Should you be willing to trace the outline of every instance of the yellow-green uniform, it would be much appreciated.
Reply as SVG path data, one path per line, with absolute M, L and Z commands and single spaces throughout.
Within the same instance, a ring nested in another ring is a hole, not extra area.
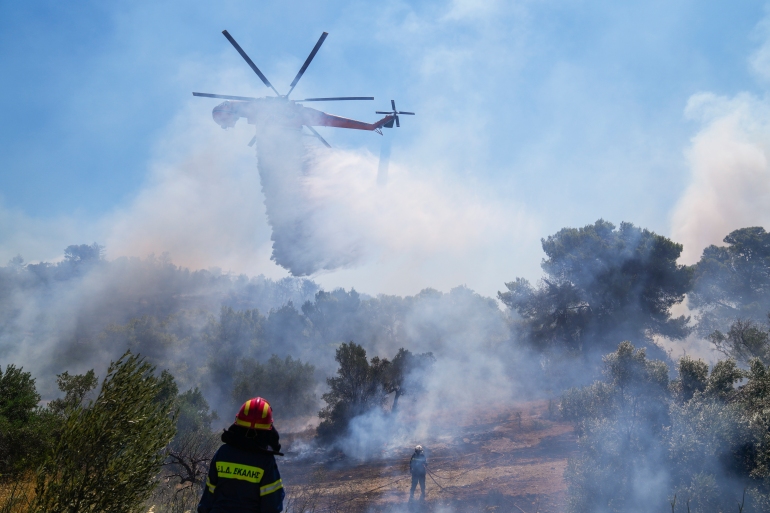
M 251 450 L 225 443 L 221 446 L 212 459 L 204 492 L 198 507 L 198 513 L 280 513 L 283 509 L 283 500 L 285 495 L 281 479 L 274 456 L 267 451 Z

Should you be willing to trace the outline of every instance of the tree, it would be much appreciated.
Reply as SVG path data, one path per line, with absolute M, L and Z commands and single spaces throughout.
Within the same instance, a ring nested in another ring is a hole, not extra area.
M 18 368 L 12 364 L 8 364 L 4 374 L 0 366 L 0 415 L 8 421 L 15 424 L 27 422 L 32 415 L 40 399 L 40 395 L 36 392 L 35 381 L 30 372 L 23 372 L 23 368 Z
M 308 301 L 303 304 L 301 310 L 305 317 L 311 322 L 313 330 L 322 340 L 344 340 L 354 333 L 360 332 L 360 317 L 361 299 L 359 294 L 353 288 L 349 293 L 342 289 L 337 289 L 331 292 L 320 291 L 315 294 L 314 302 Z
M 569 488 L 570 512 L 613 511 L 642 511 L 634 492 L 635 483 L 645 478 L 642 474 L 657 460 L 665 427 L 669 425 L 667 397 L 668 370 L 664 362 L 647 359 L 645 349 L 637 349 L 627 341 L 620 343 L 616 351 L 604 357 L 604 381 L 582 389 L 571 389 L 562 398 L 561 409 L 565 416 L 575 421 L 581 449 L 579 456 L 570 460 L 565 475 Z M 647 503 L 647 507 L 654 511 L 656 504 Z
M 204 339 L 208 346 L 209 354 L 209 361 L 208 365 L 212 380 L 220 390 L 227 391 L 232 390 L 234 376 L 240 360 L 253 355 L 262 347 L 264 338 L 265 319 L 258 310 L 251 310 L 237 311 L 229 307 L 222 307 L 218 321 L 211 319 L 204 332 Z
M 154 368 L 138 356 L 127 352 L 116 362 L 111 363 L 98 395 L 93 403 L 70 410 L 62 426 L 61 435 L 52 452 L 37 473 L 35 502 L 32 509 L 39 513 L 73 513 L 81 511 L 118 512 L 139 512 L 156 484 L 154 478 L 158 473 L 165 457 L 164 449 L 174 435 L 173 403 L 170 399 L 158 400 L 158 395 L 161 391 L 161 380 L 153 374 Z
M 435 360 L 433 354 L 429 352 L 416 355 L 401 347 L 397 354 L 387 368 L 384 374 L 385 382 L 384 386 L 386 393 L 395 393 L 391 412 L 395 412 L 397 409 L 399 398 L 404 395 L 409 394 L 418 394 L 424 390 L 424 379 L 426 374 L 430 369 Z
M 82 375 L 71 375 L 66 370 L 64 373 L 57 375 L 57 383 L 60 390 L 65 393 L 65 397 L 50 401 L 48 407 L 54 413 L 60 415 L 64 415 L 67 410 L 81 406 L 87 394 L 97 386 L 98 380 L 93 369 Z
M 322 396 L 327 405 L 318 413 L 322 421 L 317 430 L 319 438 L 328 440 L 344 434 L 350 420 L 357 416 L 383 405 L 387 395 L 383 385 L 390 363 L 387 359 L 375 357 L 368 361 L 365 349 L 352 341 L 340 345 L 336 351 L 335 358 L 339 365 L 337 376 L 326 379 L 330 391 Z
M 739 319 L 747 321 L 761 322 L 770 308 L 770 234 L 761 227 L 749 227 L 733 231 L 723 239 L 727 246 L 712 245 L 704 249 L 702 256 L 695 269 L 693 289 L 689 296 L 689 304 L 699 310 L 697 330 L 704 338 L 716 330 L 725 331 L 731 323 Z
M 264 336 L 268 346 L 274 348 L 282 348 L 287 353 L 298 354 L 302 357 L 302 343 L 309 340 L 309 334 L 311 329 L 311 325 L 307 318 L 302 315 L 294 306 L 291 301 L 279 308 L 270 311 L 264 325 Z
M 211 429 L 211 423 L 219 418 L 215 411 L 211 411 L 208 403 L 199 389 L 196 387 L 180 394 L 176 398 L 177 419 L 176 426 L 177 430 L 176 439 L 180 439 L 185 434 Z
M 672 383 L 672 389 L 679 397 L 682 402 L 690 401 L 696 393 L 702 392 L 706 389 L 708 381 L 708 365 L 701 360 L 696 360 L 686 355 L 680 359 L 678 368 L 679 378 Z
M 30 374 L 12 364 L 8 364 L 4 372 L 0 366 L 0 479 L 13 477 L 37 465 L 49 449 L 52 442 L 51 434 L 55 424 L 45 410 L 38 407 L 40 397 L 35 386 L 35 380 Z
M 90 263 L 102 260 L 104 255 L 104 247 L 94 242 L 92 245 L 80 244 L 82 245 L 70 245 L 64 250 L 65 261 L 69 263 L 75 264 Z
M 667 385 L 667 369 L 663 362 L 648 360 L 643 352 L 624 341 L 617 351 L 605 357 L 605 379 L 590 386 L 568 391 L 562 398 L 561 410 L 565 417 L 575 422 L 579 448 L 578 454 L 570 459 L 565 476 L 568 484 L 569 510 L 574 513 L 601 511 L 663 511 L 666 502 L 676 495 L 679 505 L 671 510 L 704 513 L 734 510 L 744 488 L 748 491 L 744 512 L 768 511 L 770 504 L 770 424 L 767 413 L 770 409 L 770 370 L 757 358 L 750 360 L 748 373 L 741 371 L 734 360 L 719 360 L 710 370 L 704 362 L 685 356 L 678 361 L 678 377 Z M 748 380 L 739 389 L 735 386 L 743 377 Z
M 252 397 L 261 396 L 268 400 L 276 414 L 286 419 L 310 414 L 316 406 L 316 397 L 313 392 L 315 387 L 314 366 L 288 356 L 283 360 L 276 355 L 272 355 L 264 365 L 252 358 L 247 358 L 242 360 L 238 371 L 235 375 L 232 397 L 235 403 L 240 405 L 246 400 Z
M 187 511 L 194 508 L 198 501 L 204 485 L 210 462 L 220 442 L 219 436 L 211 430 L 211 423 L 218 418 L 216 412 L 211 412 L 207 402 L 197 387 L 174 397 L 176 413 L 176 433 L 168 448 L 168 456 L 164 465 L 165 469 L 161 476 L 162 485 L 157 488 L 153 496 L 153 504 L 166 506 L 171 511 Z M 166 395 L 162 393 L 157 397 Z
M 541 265 L 546 274 L 537 288 L 521 277 L 507 284 L 507 292 L 498 292 L 498 298 L 521 318 L 519 325 L 522 337 L 539 350 L 560 349 L 587 354 L 603 354 L 619 340 L 627 340 L 652 348 L 652 336 L 659 335 L 680 339 L 689 333 L 686 317 L 671 318 L 670 308 L 683 300 L 691 282 L 691 269 L 676 263 L 683 247 L 660 235 L 624 222 L 617 230 L 613 224 L 600 219 L 592 225 L 577 229 L 567 227 L 541 241 L 547 257 Z
M 751 320 L 737 319 L 730 327 L 725 335 L 719 329 L 710 334 L 708 338 L 717 350 L 729 358 L 733 359 L 745 365 L 753 358 L 757 358 L 766 364 L 770 364 L 770 329 Z

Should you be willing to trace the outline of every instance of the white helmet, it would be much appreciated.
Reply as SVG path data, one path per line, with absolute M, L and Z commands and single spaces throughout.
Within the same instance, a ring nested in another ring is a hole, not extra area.
M 416 453 L 417 452 L 421 452 L 423 451 L 423 447 L 421 445 L 417 445 L 415 448 Z

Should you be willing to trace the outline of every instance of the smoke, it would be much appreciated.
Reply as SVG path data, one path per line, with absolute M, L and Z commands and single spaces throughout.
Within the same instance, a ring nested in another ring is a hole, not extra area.
M 373 342 L 363 339 L 370 358 L 374 355 L 393 359 L 399 345 L 415 353 L 431 352 L 436 359 L 432 365 L 415 367 L 405 381 L 419 386 L 414 388 L 407 386 L 407 393 L 399 399 L 398 408 L 390 412 L 392 395 L 384 409 L 376 407 L 352 419 L 336 446 L 348 456 L 361 460 L 401 451 L 406 447 L 443 437 L 456 435 L 461 425 L 473 422 L 481 411 L 509 405 L 516 400 L 537 395 L 538 386 L 525 369 L 538 366 L 532 358 L 513 342 L 506 319 L 494 300 L 483 297 L 466 288 L 459 287 L 446 294 L 428 290 L 412 298 L 405 298 L 408 307 L 402 319 L 403 335 L 395 339 L 381 339 Z M 369 301 L 368 308 L 381 308 L 385 298 Z
M 160 258 L 74 261 L 66 260 L 57 264 L 25 264 L 16 262 L 0 270 L 0 360 L 22 366 L 37 378 L 40 391 L 47 400 L 55 394 L 54 375 L 61 372 L 81 373 L 93 368 L 102 373 L 110 361 L 129 349 L 149 357 L 153 364 L 169 369 L 180 379 L 180 386 L 201 385 L 200 370 L 207 363 L 200 359 L 208 352 L 200 333 L 223 305 L 244 309 L 256 308 L 264 312 L 279 308 L 289 302 L 301 303 L 313 298 L 319 287 L 307 280 L 290 278 L 274 281 L 261 276 L 250 278 L 205 271 L 194 271 L 174 266 L 165 255 Z M 140 328 L 130 337 L 118 337 L 113 327 L 127 323 L 138 318 Z
M 407 252 L 430 256 L 446 252 L 458 254 L 500 238 L 506 230 L 522 224 L 522 216 L 495 203 L 485 202 L 458 185 L 442 183 L 439 177 L 429 181 L 400 166 L 394 165 L 387 180 L 387 187 L 378 187 L 385 179 L 376 157 L 369 152 L 320 148 L 304 149 L 299 132 L 271 127 L 259 131 L 257 140 L 259 168 L 268 218 L 272 228 L 273 252 L 271 258 L 296 276 L 304 276 L 391 258 Z
M 702 129 L 693 139 L 687 154 L 691 171 L 691 182 L 675 207 L 672 217 L 672 238 L 684 246 L 681 261 L 689 264 L 697 262 L 704 248 L 712 244 L 719 244 L 727 233 L 745 226 L 768 226 L 770 222 L 770 166 L 768 157 L 770 150 L 770 106 L 766 101 L 744 93 L 731 99 L 706 93 L 691 96 L 686 109 L 687 116 L 702 123 Z

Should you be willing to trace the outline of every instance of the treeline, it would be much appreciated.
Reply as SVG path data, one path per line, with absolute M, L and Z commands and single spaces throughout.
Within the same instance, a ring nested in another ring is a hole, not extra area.
M 199 332 L 212 314 L 216 315 L 223 306 L 237 310 L 256 309 L 266 313 L 290 303 L 301 304 L 313 297 L 320 288 L 311 280 L 292 278 L 271 280 L 261 276 L 251 278 L 226 274 L 216 269 L 192 271 L 173 265 L 167 255 L 143 259 L 122 257 L 109 262 L 103 258 L 103 248 L 95 244 L 67 247 L 61 263 L 25 263 L 20 255 L 0 269 L 0 352 L 10 361 L 23 362 L 40 376 L 52 376 L 66 370 L 83 372 L 92 367 L 106 367 L 109 361 L 118 357 L 125 349 L 110 346 L 110 336 L 105 337 L 105 330 L 130 323 L 161 324 L 177 323 L 176 333 L 183 337 Z M 55 382 L 45 379 L 40 385 L 44 396 L 55 394 Z M 40 352 L 38 357 L 29 357 L 30 347 Z
M 40 407 L 41 394 L 29 387 L 32 375 L 8 365 L 2 377 L 25 394 L 10 403 L 26 405 L 20 410 L 0 405 L 0 448 L 7 473 L 40 468 L 42 454 L 56 454 L 61 435 L 52 427 L 71 411 L 88 411 L 88 398 L 97 381 L 92 369 L 103 369 L 128 349 L 167 373 L 151 374 L 176 412 L 177 433 L 165 450 L 166 461 L 191 484 L 216 440 L 211 431 L 217 415 L 228 416 L 250 395 L 266 395 L 283 422 L 320 414 L 319 439 L 328 442 L 350 434 L 359 421 L 397 412 L 401 396 L 444 393 L 462 402 L 465 393 L 479 401 L 494 390 L 486 380 L 503 377 L 501 383 L 522 393 L 561 390 L 605 376 L 592 386 L 568 392 L 561 405 L 565 416 L 577 423 L 583 451 L 570 465 L 570 494 L 574 512 L 638 504 L 641 469 L 668 473 L 657 499 L 668 494 L 717 497 L 702 504 L 733 497 L 727 490 L 749 486 L 756 505 L 765 499 L 766 442 L 764 377 L 770 360 L 770 329 L 763 323 L 770 308 L 770 235 L 761 228 L 744 228 L 727 235 L 724 246 L 709 246 L 696 266 L 678 265 L 682 245 L 626 222 L 618 226 L 602 220 L 579 229 L 566 228 L 544 239 L 543 279 L 534 284 L 517 277 L 497 296 L 504 306 L 461 286 L 447 293 L 427 289 L 412 297 L 364 296 L 353 290 L 322 291 L 309 280 L 234 277 L 214 271 L 190 271 L 176 267 L 166 258 L 104 260 L 99 245 L 69 247 L 59 264 L 25 264 L 19 257 L 0 270 L 0 347 L 5 355 L 24 355 L 31 347 L 47 359 L 30 359 L 36 376 L 57 375 L 63 397 Z M 676 341 L 692 335 L 708 339 L 728 359 L 709 370 L 702 362 L 686 359 L 678 362 L 679 379 L 669 381 L 670 359 L 657 343 L 661 336 Z M 693 317 L 671 314 L 687 298 Z M 590 489 L 592 482 L 622 479 L 617 485 Z M 688 438 L 696 445 L 679 448 L 676 436 Z M 694 474 L 674 460 L 703 469 Z M 457 372 L 464 376 L 461 388 L 456 388 Z
M 70 246 L 59 264 L 26 264 L 19 258 L 0 270 L 0 350 L 12 361 L 20 362 L 42 379 L 39 388 L 46 399 L 57 393 L 49 377 L 67 370 L 83 373 L 90 368 L 103 368 L 127 349 L 143 355 L 154 365 L 171 371 L 182 388 L 199 387 L 218 411 L 231 410 L 240 400 L 235 397 L 250 388 L 266 386 L 290 416 L 312 415 L 318 410 L 326 377 L 336 371 L 335 348 L 342 342 L 354 340 L 373 354 L 394 356 L 402 346 L 423 353 L 449 347 L 510 344 L 507 323 L 496 302 L 462 287 L 443 293 L 429 289 L 410 297 L 386 296 L 368 297 L 351 290 L 321 291 L 312 281 L 287 278 L 279 281 L 222 275 L 209 271 L 192 272 L 177 267 L 163 258 L 103 260 L 99 246 Z M 306 362 L 313 362 L 313 393 L 290 403 L 281 399 L 289 392 L 271 389 L 265 368 L 284 376 L 302 374 L 307 381 Z M 41 358 L 28 358 L 30 348 L 34 348 Z
M 701 337 L 713 336 L 718 341 L 737 319 L 754 327 L 764 321 L 770 308 L 770 235 L 762 227 L 742 228 L 724 238 L 725 246 L 711 246 L 705 249 L 699 262 L 692 266 L 679 265 L 677 261 L 683 249 L 682 245 L 626 222 L 617 227 L 601 219 L 596 223 L 578 229 L 565 228 L 541 241 L 546 257 L 542 264 L 544 276 L 535 287 L 522 277 L 506 284 L 507 291 L 499 293 L 498 297 L 517 317 L 513 327 L 519 339 L 541 352 L 567 352 L 595 359 L 615 348 L 619 340 L 628 340 L 655 353 L 655 357 L 666 357 L 654 343 L 657 336 L 677 340 L 693 333 Z M 686 295 L 690 309 L 695 309 L 695 317 L 672 316 L 671 308 L 683 302 Z

